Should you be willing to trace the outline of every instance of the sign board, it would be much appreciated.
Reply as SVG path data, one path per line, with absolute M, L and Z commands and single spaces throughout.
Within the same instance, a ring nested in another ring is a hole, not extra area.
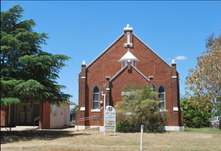
M 97 121 L 99 121 L 99 116 L 92 116 L 92 120 Z
M 106 106 L 105 115 L 105 123 L 104 128 L 105 126 L 105 131 L 111 131 L 115 132 L 116 128 L 116 114 L 115 109 L 111 106 Z

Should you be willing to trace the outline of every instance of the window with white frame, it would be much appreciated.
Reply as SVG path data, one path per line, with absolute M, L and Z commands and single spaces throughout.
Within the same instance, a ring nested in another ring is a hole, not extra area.
M 159 93 L 159 102 L 160 100 L 159 108 L 165 108 L 165 91 L 163 87 L 161 86 L 158 91 Z
M 126 96 L 130 96 L 128 95 L 132 92 L 121 92 L 121 96 L 123 97 Z
M 93 90 L 93 109 L 99 109 L 99 90 L 97 86 L 95 86 Z
M 53 108 L 53 116 L 56 116 L 57 108 L 57 107 L 54 103 Z
M 63 115 L 63 105 L 61 105 L 61 115 Z

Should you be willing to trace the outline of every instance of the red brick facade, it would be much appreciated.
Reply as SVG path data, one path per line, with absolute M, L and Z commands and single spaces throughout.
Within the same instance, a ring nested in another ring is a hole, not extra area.
M 8 116 L 9 110 L 9 106 L 6 106 L 6 108 L 3 104 L 1 107 L 1 126 L 5 126 L 8 125 Z
M 48 102 L 42 103 L 44 102 L 40 102 L 40 114 L 39 125 L 39 129 L 49 129 L 50 127 L 50 103 Z
M 99 100 L 104 101 L 101 91 L 106 95 L 107 105 L 115 105 L 117 101 L 122 101 L 121 92 L 121 88 L 126 84 L 130 84 L 134 83 L 138 86 L 147 85 L 154 85 L 157 92 L 161 85 L 165 90 L 165 106 L 168 110 L 170 116 L 168 120 L 168 126 L 183 126 L 181 116 L 181 112 L 179 105 L 179 76 L 176 70 L 176 63 L 169 65 L 152 50 L 145 44 L 135 35 L 133 34 L 131 29 L 130 34 L 130 38 L 129 40 L 132 46 L 125 46 L 125 43 L 127 43 L 127 32 L 125 32 L 107 49 L 90 64 L 87 67 L 86 64 L 82 64 L 82 70 L 79 75 L 79 108 L 77 112 L 77 119 L 85 117 L 100 116 L 100 125 L 103 126 L 103 113 L 102 104 L 99 103 L 99 108 L 102 111 L 93 111 L 93 90 L 96 85 L 99 89 Z M 118 61 L 129 51 L 139 60 L 136 67 L 128 63 L 127 66 L 122 69 L 121 63 Z M 88 126 L 97 125 L 97 121 L 90 120 L 88 121 L 79 123 L 79 125 Z M 108 75 L 109 81 L 105 79 Z

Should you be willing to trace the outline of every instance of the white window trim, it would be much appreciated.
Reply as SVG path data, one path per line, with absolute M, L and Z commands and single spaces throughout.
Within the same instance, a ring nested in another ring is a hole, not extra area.
M 159 91 L 158 89 L 158 94 L 160 94 L 164 93 L 164 107 L 166 110 L 166 95 L 165 88 L 163 86 L 164 92 L 159 93 Z
M 167 111 L 166 108 L 162 108 L 161 107 L 160 112 L 166 112 Z
M 121 96 L 126 96 L 124 95 L 128 96 L 131 92 L 121 92 Z
M 56 116 L 57 114 L 57 107 L 54 103 L 53 108 L 53 116 Z
M 164 108 L 166 108 L 166 97 L 165 88 L 163 93 L 164 95 Z M 160 94 L 160 93 L 159 92 L 159 94 Z M 161 92 L 161 94 L 162 94 L 162 93 Z
M 61 107 L 61 115 L 63 115 L 63 105 L 61 105 L 60 109 Z
M 92 95 L 92 109 L 90 110 L 101 110 L 99 109 L 100 95 L 100 90 L 98 86 L 96 86 L 93 88 Z M 94 101 L 94 88 L 97 87 L 99 91 L 98 92 L 98 109 L 95 109 L 93 105 Z

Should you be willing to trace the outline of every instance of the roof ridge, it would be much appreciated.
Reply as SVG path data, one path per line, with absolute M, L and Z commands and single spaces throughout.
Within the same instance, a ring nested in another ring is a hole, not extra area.
M 173 68 L 161 57 L 159 56 L 161 55 L 159 55 L 150 47 L 144 42 L 135 34 L 133 33 L 134 36 L 139 40 L 148 48 L 158 57 L 167 65 L 171 68 Z
M 98 58 L 102 55 L 113 45 L 124 35 L 124 33 L 122 34 L 113 42 L 102 52 L 89 64 L 88 64 L 87 68 L 91 66 Z

